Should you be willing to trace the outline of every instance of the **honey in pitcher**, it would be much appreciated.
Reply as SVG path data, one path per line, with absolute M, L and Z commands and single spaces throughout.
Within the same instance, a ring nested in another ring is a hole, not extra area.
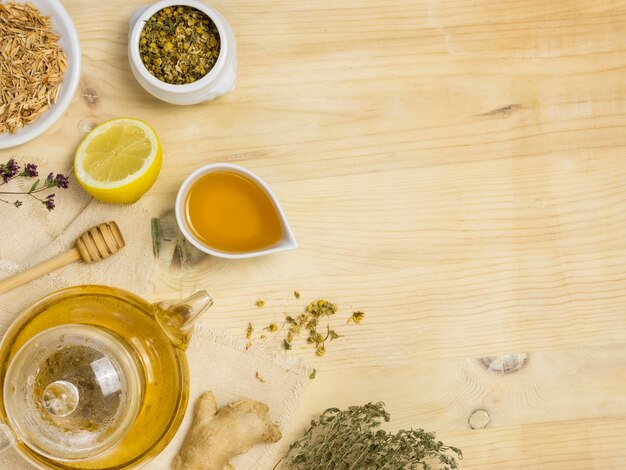
M 189 190 L 185 204 L 185 213 L 188 226 L 195 237 L 203 244 L 212 249 L 227 253 L 244 253 L 262 250 L 277 244 L 282 239 L 282 229 L 281 220 L 273 201 L 257 183 L 242 175 L 234 172 L 222 171 L 206 174 L 196 181 Z

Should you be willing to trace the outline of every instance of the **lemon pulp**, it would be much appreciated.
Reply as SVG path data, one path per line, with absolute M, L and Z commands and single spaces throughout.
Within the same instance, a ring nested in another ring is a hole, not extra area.
M 162 160 L 162 152 L 160 143 L 153 129 L 147 123 L 136 119 L 122 118 L 105 122 L 88 134 L 78 148 L 75 158 L 75 173 L 79 182 L 88 193 L 102 201 L 116 203 L 132 203 L 139 199 L 155 182 L 160 171 Z

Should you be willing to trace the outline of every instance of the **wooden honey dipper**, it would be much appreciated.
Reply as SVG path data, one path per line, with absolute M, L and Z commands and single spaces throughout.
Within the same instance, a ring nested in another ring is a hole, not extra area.
M 115 221 L 111 221 L 92 228 L 84 233 L 77 239 L 75 247 L 68 251 L 43 262 L 22 272 L 0 281 L 0 295 L 37 278 L 74 262 L 82 260 L 87 263 L 92 263 L 106 259 L 113 255 L 125 246 L 125 241 Z

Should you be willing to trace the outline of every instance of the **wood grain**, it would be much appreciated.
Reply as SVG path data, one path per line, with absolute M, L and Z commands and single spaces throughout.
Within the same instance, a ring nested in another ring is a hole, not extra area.
M 320 296 L 338 302 L 344 319 L 357 307 L 367 313 L 361 326 L 337 324 L 344 338 L 333 343 L 324 359 L 312 359 L 319 371 L 284 441 L 285 447 L 323 408 L 384 400 L 394 417 L 390 429 L 413 426 L 436 430 L 441 439 L 464 449 L 463 469 L 551 468 L 617 469 L 626 467 L 626 368 L 626 223 L 626 170 L 622 161 L 626 134 L 625 37 L 626 1 L 540 0 L 360 1 L 214 1 L 232 24 L 239 43 L 237 91 L 214 102 L 189 108 L 173 107 L 151 98 L 134 82 L 126 60 L 127 21 L 140 0 L 66 0 L 66 5 L 78 28 L 83 47 L 84 69 L 79 92 L 65 118 L 42 138 L 17 150 L 23 156 L 44 154 L 61 163 L 68 162 L 84 132 L 95 123 L 121 115 L 147 119 L 159 133 L 165 150 L 162 175 L 144 200 L 157 215 L 171 209 L 178 186 L 192 170 L 207 162 L 229 161 L 244 165 L 268 181 L 281 201 L 301 245 L 297 251 L 245 262 L 208 259 L 183 279 L 162 273 L 153 298 L 182 297 L 197 286 L 209 289 L 216 302 L 206 323 L 242 336 L 248 320 L 262 326 Z M 476 358 L 514 352 L 528 353 L 528 364 L 513 374 L 493 375 Z M 492 418 L 485 429 L 470 429 L 467 418 L 480 407 Z M 253 306 L 260 296 L 267 301 L 263 309 Z M 295 288 L 303 294 L 299 302 L 290 295 Z M 309 351 L 297 349 L 292 353 L 310 357 Z

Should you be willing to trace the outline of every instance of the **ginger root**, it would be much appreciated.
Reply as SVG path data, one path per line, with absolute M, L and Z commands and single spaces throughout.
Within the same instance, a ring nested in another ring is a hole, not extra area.
M 268 415 L 268 406 L 262 402 L 248 400 L 229 403 L 218 411 L 214 395 L 210 391 L 204 393 L 198 400 L 195 410 L 194 420 L 191 428 L 179 453 L 173 461 L 173 470 L 224 470 L 233 468 L 229 463 L 230 459 L 237 455 L 247 452 L 252 446 L 262 443 L 274 443 L 281 439 L 282 435 L 277 425 L 271 422 Z

